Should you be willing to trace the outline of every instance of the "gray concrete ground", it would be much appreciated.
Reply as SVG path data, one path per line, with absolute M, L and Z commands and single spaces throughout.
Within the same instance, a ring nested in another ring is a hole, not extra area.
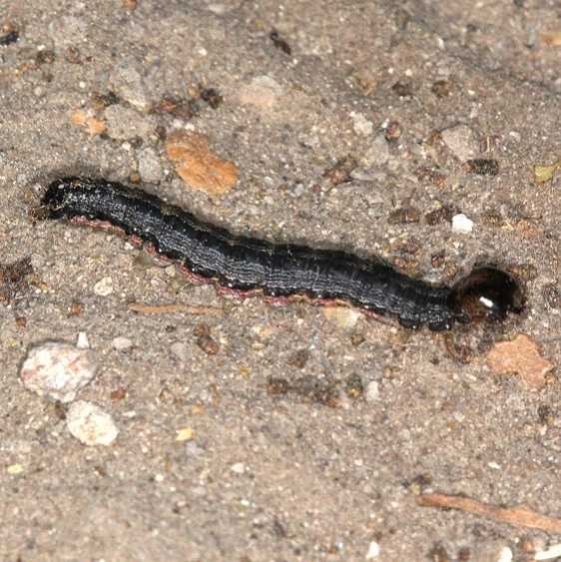
M 515 560 L 529 560 L 522 547 L 530 541 L 540 548 L 561 538 L 461 513 L 417 507 L 418 492 L 436 490 L 508 506 L 524 503 L 546 515 L 561 515 L 559 384 L 555 371 L 545 389 L 531 393 L 516 376 L 498 377 L 487 368 L 484 356 L 494 341 L 524 333 L 543 345 L 543 356 L 559 365 L 559 181 L 537 186 L 532 180 L 532 165 L 555 162 L 561 153 L 559 47 L 543 33 L 561 30 L 557 2 L 497 0 L 443 2 L 364 0 L 212 0 L 0 2 L 5 46 L 0 47 L 0 255 L 3 263 L 29 255 L 35 272 L 30 289 L 2 310 L 2 428 L 0 432 L 1 559 L 9 561 L 209 561 L 375 560 L 388 561 L 498 560 L 501 547 L 511 548 Z M 195 285 L 110 233 L 29 220 L 28 213 L 46 182 L 62 173 L 96 175 L 129 183 L 134 182 L 233 231 L 273 239 L 347 248 L 363 255 L 378 254 L 412 274 L 437 282 L 449 282 L 483 258 L 517 269 L 525 280 L 529 306 L 524 316 L 494 329 L 455 334 L 458 345 L 471 347 L 470 363 L 462 363 L 441 335 L 409 331 L 344 311 L 339 314 L 300 302 L 279 308 L 258 299 L 239 300 L 217 295 L 212 287 Z M 110 412 L 121 433 L 111 446 L 86 447 L 68 433 L 64 409 L 25 390 L 17 375 L 29 347 L 50 338 L 73 342 L 84 331 L 100 366 L 96 378 L 79 396 Z M 206 134 L 214 152 L 238 166 L 239 182 L 220 198 L 191 188 L 177 175 L 165 152 L 165 136 L 175 129 Z M 130 312 L 128 302 L 182 304 L 223 308 L 222 316 Z M 462 160 L 474 156 L 497 160 L 501 171 L 495 176 L 473 174 Z M 449 217 L 462 212 L 474 223 L 472 233 L 453 232 Z M 214 88 L 223 99 L 211 104 L 199 98 L 203 89 Z M 297 390 L 277 395 L 279 377 Z M 112 291 L 94 290 L 101 279 Z

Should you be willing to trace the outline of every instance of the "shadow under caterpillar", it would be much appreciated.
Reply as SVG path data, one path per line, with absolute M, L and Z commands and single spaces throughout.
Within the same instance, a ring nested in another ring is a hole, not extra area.
M 380 260 L 366 260 L 344 251 L 312 248 L 290 244 L 275 244 L 264 240 L 234 235 L 226 230 L 199 219 L 186 210 L 166 203 L 142 190 L 103 180 L 67 176 L 50 183 L 42 198 L 41 213 L 46 218 L 61 219 L 117 229 L 138 242 L 152 246 L 156 252 L 180 264 L 197 276 L 242 294 L 259 291 L 267 296 L 280 298 L 299 296 L 324 302 L 331 301 L 343 302 L 376 314 L 396 318 L 402 326 L 414 329 L 425 326 L 434 331 L 450 330 L 456 322 L 467 323 L 482 319 L 496 321 L 503 320 L 509 312 L 520 313 L 524 306 L 524 295 L 518 283 L 509 273 L 492 266 L 477 267 L 452 286 L 438 286 L 404 275 Z

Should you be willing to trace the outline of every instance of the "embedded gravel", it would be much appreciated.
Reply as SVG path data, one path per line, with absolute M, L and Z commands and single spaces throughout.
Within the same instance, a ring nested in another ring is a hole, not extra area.
M 492 374 L 484 359 L 493 342 L 527 333 L 556 367 L 561 363 L 560 331 L 559 180 L 535 185 L 531 166 L 555 163 L 561 153 L 559 47 L 540 39 L 542 33 L 560 31 L 556 3 L 533 0 L 432 1 L 344 0 L 168 0 L 0 2 L 0 190 L 0 262 L 30 257 L 34 270 L 29 289 L 1 309 L 0 372 L 3 400 L 0 440 L 0 559 L 10 561 L 360 561 L 498 561 L 510 549 L 515 561 L 530 560 L 525 550 L 561 542 L 561 537 L 509 526 L 463 513 L 417 507 L 416 494 L 432 490 L 468 496 L 497 505 L 525 504 L 542 513 L 561 517 L 559 382 L 555 370 L 544 389 L 530 392 L 518 377 Z M 236 232 L 381 256 L 401 269 L 434 282 L 450 282 L 480 261 L 494 262 L 519 272 L 527 291 L 528 311 L 503 325 L 447 337 L 425 331 L 413 332 L 351 312 L 334 313 L 302 302 L 278 307 L 258 298 L 238 300 L 199 285 L 109 232 L 33 220 L 28 216 L 46 183 L 63 173 L 97 176 L 142 187 Z M 109 445 L 88 446 L 69 434 L 66 407 L 25 390 L 18 376 L 28 350 L 51 339 L 74 344 L 83 331 L 99 368 L 94 379 L 78 396 L 116 424 Z M 166 156 L 165 137 L 177 130 L 205 135 L 215 154 L 237 166 L 239 181 L 221 196 L 187 186 Z M 129 303 L 187 305 L 204 314 L 133 312 Z M 463 215 L 470 227 L 452 228 L 451 217 Z

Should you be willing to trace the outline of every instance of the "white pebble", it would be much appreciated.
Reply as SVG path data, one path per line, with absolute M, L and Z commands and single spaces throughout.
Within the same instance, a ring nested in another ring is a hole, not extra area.
M 499 555 L 498 559 L 497 557 L 497 562 L 511 562 L 513 559 L 513 555 L 512 550 L 508 547 L 504 547 L 500 550 Z
M 465 214 L 458 214 L 452 217 L 452 228 L 453 232 L 466 234 L 472 232 L 474 224 L 472 220 L 468 218 Z
M 113 293 L 113 281 L 111 277 L 104 277 L 94 285 L 94 293 L 98 295 L 103 297 L 108 296 Z
M 108 446 L 114 441 L 118 434 L 118 430 L 111 416 L 95 404 L 85 401 L 77 401 L 71 405 L 68 411 L 66 422 L 69 432 L 82 443 L 89 446 L 98 445 Z
M 369 547 L 368 551 L 366 555 L 366 559 L 369 560 L 373 559 L 379 556 L 380 554 L 380 547 L 378 543 L 374 541 L 372 541 L 369 546 Z
M 379 383 L 376 381 L 372 381 L 367 384 L 365 394 L 365 398 L 367 402 L 374 402 L 378 400 L 380 392 L 379 387 Z
M 54 400 L 58 400 L 65 403 L 73 401 L 79 391 L 89 383 L 95 375 L 96 365 L 92 352 L 86 349 L 80 349 L 70 344 L 57 342 L 47 342 L 30 350 L 19 374 L 25 388 L 41 396 L 46 396 Z
M 245 466 L 243 463 L 239 462 L 234 464 L 230 467 L 230 469 L 231 471 L 237 474 L 243 474 L 245 471 Z
M 374 130 L 374 126 L 372 122 L 367 119 L 362 113 L 351 112 L 350 115 L 353 121 L 353 128 L 355 132 L 359 135 L 364 136 L 371 136 Z
M 76 346 L 78 349 L 89 349 L 90 347 L 89 340 L 87 334 L 84 332 L 79 332 L 78 335 L 77 339 Z
M 128 338 L 122 336 L 118 336 L 112 340 L 112 347 L 118 351 L 125 351 L 131 348 L 133 344 L 132 345 L 132 341 Z
M 352 330 L 357 324 L 362 315 L 361 313 L 354 309 L 346 307 L 336 306 L 328 306 L 323 309 L 324 315 L 328 320 L 340 328 L 346 330 Z
M 561 544 L 557 544 L 552 546 L 546 550 L 537 551 L 534 555 L 534 559 L 537 561 L 550 560 L 561 557 Z
M 170 347 L 172 354 L 179 360 L 183 362 L 187 360 L 188 356 L 188 348 L 186 344 L 182 342 L 174 342 Z

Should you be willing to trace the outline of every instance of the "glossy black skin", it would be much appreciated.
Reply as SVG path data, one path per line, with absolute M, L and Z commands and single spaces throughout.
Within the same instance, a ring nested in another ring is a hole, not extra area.
M 509 313 L 522 313 L 524 306 L 524 295 L 519 285 L 513 277 L 506 272 L 491 266 L 482 266 L 476 268 L 467 276 L 463 278 L 454 285 L 449 301 L 450 307 L 455 311 L 457 318 L 460 322 L 470 322 L 482 320 L 493 321 L 503 321 Z
M 434 331 L 450 330 L 456 321 L 465 322 L 475 319 L 468 309 L 478 291 L 497 304 L 492 316 L 497 318 L 515 308 L 511 300 L 516 292 L 509 285 L 507 293 L 501 295 L 501 286 L 493 283 L 493 275 L 482 276 L 479 286 L 476 278 L 465 284 L 458 283 L 454 288 L 434 286 L 400 273 L 382 261 L 368 261 L 346 252 L 286 244 L 275 244 L 262 240 L 234 235 L 226 230 L 203 221 L 179 207 L 168 205 L 153 195 L 113 182 L 86 178 L 70 177 L 54 181 L 48 187 L 42 199 L 42 206 L 47 216 L 54 219 L 81 217 L 94 221 L 107 221 L 130 235 L 135 235 L 154 245 L 158 252 L 184 265 L 192 272 L 235 290 L 244 291 L 260 289 L 267 295 L 278 297 L 304 295 L 314 299 L 332 299 L 344 301 L 377 314 L 395 317 L 404 327 L 415 328 L 425 325 Z M 496 280 L 504 279 L 497 273 Z

